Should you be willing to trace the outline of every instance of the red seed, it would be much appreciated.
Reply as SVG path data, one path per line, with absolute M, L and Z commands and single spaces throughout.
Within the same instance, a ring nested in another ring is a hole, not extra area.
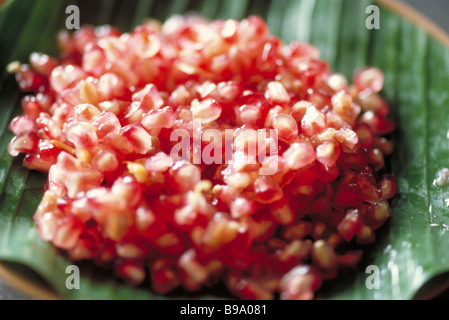
M 305 142 L 301 142 L 299 143 L 293 143 L 289 148 L 283 155 L 286 164 L 290 169 L 295 170 L 301 169 L 314 162 L 316 158 L 315 152 L 310 144 Z
M 272 122 L 273 128 L 278 130 L 278 137 L 286 141 L 290 141 L 298 136 L 298 126 L 296 122 L 292 116 L 284 114 L 278 114 L 273 117 Z
M 126 260 L 119 263 L 115 266 L 115 273 L 120 277 L 127 281 L 130 284 L 136 286 L 142 283 L 146 277 L 146 273 L 144 269 L 142 264 L 130 260 Z
M 315 270 L 306 265 L 299 265 L 283 276 L 281 279 L 280 287 L 281 291 L 281 299 L 286 300 L 309 300 L 313 299 L 314 295 L 314 291 L 321 286 L 321 280 L 317 274 Z
M 345 240 L 349 242 L 362 227 L 360 218 L 359 213 L 357 210 L 350 210 L 346 212 L 346 216 L 338 226 L 337 228 L 338 232 Z
M 381 70 L 377 68 L 365 68 L 367 69 L 360 70 L 355 74 L 354 79 L 354 84 L 359 91 L 371 90 L 369 91 L 376 93 L 382 90 L 384 80 L 384 76 Z
M 57 61 L 49 56 L 45 54 L 39 53 L 32 53 L 30 56 L 30 64 L 34 70 L 35 70 L 42 75 L 46 76 L 48 77 L 51 73 L 53 69 L 57 66 Z
M 381 193 L 382 191 L 382 198 L 386 199 L 390 199 L 394 197 L 396 194 L 396 190 L 397 182 L 396 177 L 390 174 L 382 176 L 384 177 L 379 182 Z
M 76 244 L 78 240 L 84 229 L 84 224 L 74 218 L 66 217 L 58 221 L 58 226 L 52 239 L 53 244 L 57 247 L 65 250 L 72 249 Z
M 279 104 L 281 105 L 285 105 L 289 103 L 291 99 L 288 93 L 283 85 L 279 82 L 274 81 L 269 83 L 268 82 L 267 89 L 265 92 L 265 97 L 270 104 L 275 105 Z
M 324 130 L 326 126 L 326 122 L 324 114 L 318 111 L 314 105 L 307 107 L 306 111 L 301 121 L 301 129 L 306 135 L 311 136 L 315 134 L 319 133 Z
M 338 145 L 334 142 L 329 142 L 327 141 L 322 144 L 318 146 L 316 150 L 316 154 L 317 160 L 323 164 L 328 167 L 333 167 L 340 156 L 340 149 Z
M 88 149 L 92 148 L 98 144 L 98 138 L 96 128 L 89 124 L 84 122 L 78 123 L 73 123 L 68 126 L 66 132 L 68 141 L 72 143 L 77 147 Z
M 171 107 L 167 107 L 162 109 L 156 110 L 151 110 L 148 114 L 144 115 L 141 122 L 143 127 L 149 130 L 157 128 L 172 128 L 175 123 L 175 117 L 173 111 Z
M 127 138 L 127 139 L 133 146 L 136 153 L 142 154 L 146 154 L 150 151 L 153 146 L 152 137 L 139 125 L 135 124 L 133 125 L 129 125 L 121 128 L 121 135 Z
M 277 183 L 269 176 L 262 176 L 255 180 L 254 184 L 255 196 L 257 201 L 264 204 L 273 202 L 281 199 L 283 194 L 281 189 Z
M 191 110 L 193 118 L 198 120 L 204 123 L 208 123 L 218 119 L 222 112 L 222 108 L 219 103 L 212 99 L 207 99 L 196 104 L 192 105 Z

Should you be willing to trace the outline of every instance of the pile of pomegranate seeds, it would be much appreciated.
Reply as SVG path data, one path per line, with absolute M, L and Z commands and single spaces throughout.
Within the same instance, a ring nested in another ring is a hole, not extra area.
M 250 17 L 240 22 L 234 20 L 209 22 L 200 18 L 175 16 L 162 25 L 154 21 L 138 27 L 131 33 L 122 33 L 110 27 L 84 27 L 73 34 L 61 33 L 58 38 L 62 52 L 59 61 L 39 52 L 31 55 L 29 65 L 9 64 L 9 71 L 15 72 L 21 91 L 34 93 L 22 99 L 23 114 L 12 121 L 10 128 L 15 135 L 8 148 L 12 157 L 24 152 L 24 167 L 49 172 L 45 194 L 34 216 L 41 238 L 68 252 L 72 260 L 92 260 L 101 266 L 113 268 L 118 276 L 137 286 L 149 277 L 154 291 L 164 294 L 180 286 L 192 291 L 223 281 L 232 293 L 243 299 L 272 299 L 279 293 L 281 299 L 311 299 L 324 280 L 335 278 L 340 270 L 354 268 L 362 257 L 360 246 L 375 242 L 375 232 L 390 216 L 389 200 L 396 194 L 395 176 L 383 173 L 384 157 L 393 151 L 392 143 L 384 137 L 395 128 L 389 117 L 389 107 L 379 94 L 383 84 L 383 73 L 374 67 L 356 72 L 353 85 L 349 86 L 344 76 L 331 73 L 315 47 L 302 43 L 285 44 L 270 34 L 264 21 L 257 17 Z M 213 159 L 223 160 L 229 137 L 225 132 L 232 129 L 229 161 L 194 162 L 195 153 L 213 149 Z M 188 155 L 173 157 L 173 149 L 179 142 L 171 137 L 178 130 L 187 131 Z M 261 132 L 263 143 L 244 132 Z M 195 135 L 200 137 L 199 144 L 194 145 Z M 275 128 L 275 137 L 266 133 Z

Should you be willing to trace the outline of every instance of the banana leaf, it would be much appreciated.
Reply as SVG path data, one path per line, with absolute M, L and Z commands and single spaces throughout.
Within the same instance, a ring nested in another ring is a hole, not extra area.
M 13 60 L 25 61 L 32 50 L 56 54 L 55 33 L 64 28 L 66 17 L 65 8 L 71 4 L 79 5 L 82 22 L 96 25 L 109 23 L 127 32 L 148 17 L 164 20 L 173 14 L 195 12 L 210 18 L 229 18 L 240 19 L 251 14 L 261 15 L 268 23 L 271 32 L 286 41 L 297 40 L 310 42 L 319 47 L 332 69 L 350 77 L 355 69 L 367 65 L 377 66 L 385 72 L 385 87 L 382 93 L 392 106 L 397 125 L 395 135 L 395 151 L 388 164 L 389 168 L 398 177 L 398 196 L 392 201 L 393 214 L 388 223 L 377 232 L 377 243 L 366 248 L 365 257 L 357 270 L 325 283 L 318 293 L 319 299 L 409 299 L 426 296 L 427 292 L 436 292 L 449 277 L 449 211 L 445 200 L 449 198 L 449 189 L 433 187 L 433 181 L 439 169 L 449 166 L 449 141 L 446 137 L 449 126 L 449 50 L 421 28 L 380 5 L 380 29 L 368 30 L 365 25 L 367 6 L 373 4 L 371 0 L 223 0 L 219 1 L 203 0 L 85 0 L 72 1 L 58 0 L 10 0 L 1 8 L 0 16 L 0 261 L 22 266 L 43 278 L 60 297 L 68 299 L 161 299 L 181 297 L 214 299 L 228 296 L 222 287 L 192 295 L 181 292 L 168 296 L 160 296 L 143 287 L 132 288 L 87 264 L 81 264 L 81 281 L 79 290 L 67 290 L 66 285 L 66 267 L 72 263 L 62 254 L 38 237 L 32 217 L 42 195 L 47 175 L 22 168 L 21 159 L 12 159 L 5 150 L 12 136 L 8 129 L 8 122 L 20 112 L 20 95 L 12 75 L 5 73 L 6 65 Z M 380 285 L 378 289 L 370 289 L 366 284 L 369 274 L 366 269 L 370 264 L 379 267 Z

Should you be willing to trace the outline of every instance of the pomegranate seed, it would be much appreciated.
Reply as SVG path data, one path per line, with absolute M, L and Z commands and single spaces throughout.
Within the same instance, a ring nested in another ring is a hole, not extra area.
M 323 164 L 328 167 L 333 167 L 337 161 L 340 156 L 340 151 L 339 147 L 336 143 L 327 141 L 322 144 L 318 146 L 316 150 L 316 154 L 317 160 Z
M 66 132 L 68 141 L 72 142 L 76 147 L 88 149 L 92 148 L 98 144 L 98 138 L 96 128 L 89 124 L 84 122 L 78 123 L 73 123 L 68 126 Z
M 150 151 L 153 146 L 152 140 L 151 136 L 139 125 L 135 124 L 133 125 L 129 125 L 121 128 L 121 135 L 127 138 L 127 139 L 133 146 L 136 153 L 142 154 L 146 154 Z
M 47 83 L 47 79 L 43 76 L 38 73 L 28 65 L 22 65 L 18 64 L 16 75 L 16 80 L 19 86 L 22 91 L 38 91 L 45 87 Z M 15 69 L 10 67 L 7 69 Z
M 350 251 L 351 244 L 367 245 L 375 242 L 376 232 L 392 214 L 388 201 L 396 195 L 397 181 L 393 175 L 380 173 L 385 165 L 385 157 L 393 152 L 393 143 L 384 137 L 396 128 L 389 116 L 390 108 L 380 94 L 384 80 L 381 70 L 366 67 L 355 74 L 352 86 L 342 74 L 332 73 L 317 48 L 305 43 L 294 42 L 288 45 L 270 34 L 264 21 L 256 16 L 241 21 L 227 20 L 210 21 L 196 16 L 176 16 L 163 23 L 151 21 L 126 34 L 108 26 L 83 28 L 73 33 L 62 32 L 57 36 L 62 53 L 58 59 L 39 53 L 30 54 L 29 64 L 12 63 L 6 68 L 15 75 L 21 90 L 31 92 L 21 100 L 23 114 L 11 121 L 10 128 L 15 136 L 8 145 L 10 155 L 26 154 L 22 163 L 28 168 L 48 172 L 46 190 L 34 217 L 40 237 L 66 252 L 71 260 L 90 260 L 105 268 L 112 266 L 114 273 L 132 285 L 142 284 L 149 276 L 155 292 L 165 294 L 179 287 L 195 291 L 222 281 L 236 297 L 247 299 L 272 299 L 279 294 L 282 299 L 311 299 L 324 280 L 335 278 L 341 268 L 354 269 L 361 258 L 361 251 Z M 171 139 L 182 130 L 182 141 Z M 172 158 L 180 144 L 184 149 Z
M 289 168 L 293 170 L 297 170 L 305 167 L 314 162 L 316 158 L 315 152 L 310 144 L 305 142 L 298 143 L 293 143 L 289 148 L 283 155 L 286 164 Z
M 358 101 L 364 112 L 370 111 L 373 112 L 378 115 L 385 117 L 389 115 L 390 111 L 390 109 L 388 105 L 379 94 L 373 93 L 368 93 L 362 92 L 358 97 Z
M 326 123 L 324 114 L 323 114 L 317 110 L 315 106 L 308 106 L 304 115 L 301 121 L 301 129 L 306 135 L 311 136 L 320 132 L 324 130 L 326 126 Z
M 364 245 L 372 244 L 375 240 L 375 234 L 371 228 L 367 226 L 362 226 L 360 230 L 358 231 L 357 236 L 357 243 Z
M 204 282 L 208 279 L 209 275 L 207 269 L 199 263 L 196 259 L 196 254 L 194 250 L 190 249 L 181 256 L 179 260 L 179 265 L 182 271 L 186 273 L 186 279 L 184 280 L 184 284 L 187 288 L 191 290 L 195 290 L 199 289 Z
M 230 210 L 232 218 L 240 218 L 245 216 L 249 216 L 253 214 L 254 214 L 257 209 L 257 207 L 255 203 L 244 197 L 236 197 L 232 202 L 230 206 Z
M 397 183 L 396 178 L 392 175 L 384 175 L 380 182 L 379 181 L 381 191 L 382 193 L 382 198 L 386 199 L 390 199 L 394 197 L 396 194 L 396 187 Z
M 51 75 L 49 79 L 50 84 L 53 90 L 59 92 L 67 88 L 74 83 L 78 82 L 84 79 L 86 76 L 85 72 L 80 68 L 73 65 L 69 65 L 65 66 L 58 66 L 53 69 Z
M 36 150 L 38 146 L 38 138 L 36 134 L 35 133 L 31 133 L 29 134 L 25 134 L 19 135 L 14 137 L 9 144 L 7 149 L 9 154 L 14 157 L 20 154 L 21 153 L 29 153 Z
M 265 92 L 265 97 L 270 104 L 275 105 L 279 104 L 280 105 L 285 105 L 289 103 L 291 99 L 288 93 L 283 85 L 279 82 L 274 81 L 269 83 L 268 82 L 267 89 Z
M 281 299 L 286 300 L 309 300 L 313 299 L 315 290 L 317 290 L 321 285 L 321 281 L 316 271 L 305 265 L 299 265 L 284 275 L 281 279 L 280 283 L 281 295 Z
M 288 203 L 285 199 L 281 199 L 281 200 L 274 202 L 270 204 L 270 212 L 272 215 L 275 221 L 279 223 L 279 224 L 286 225 L 293 223 L 294 219 L 294 213 L 292 209 Z
M 319 241 L 314 242 L 312 250 L 312 258 L 315 264 L 319 267 L 324 270 L 331 270 L 335 268 L 337 263 L 337 257 L 335 253 L 333 248 L 326 241 L 322 240 L 317 240 Z
M 279 186 L 271 177 L 267 176 L 262 176 L 255 180 L 254 187 L 256 200 L 260 203 L 264 203 L 265 204 L 274 202 L 281 199 L 283 194 Z
M 160 95 L 159 90 L 152 84 L 148 84 L 144 89 L 140 91 L 135 93 L 132 97 L 132 100 L 140 102 L 142 107 L 147 110 L 158 109 L 162 107 L 164 105 L 164 101 Z
M 212 99 L 207 99 L 203 101 L 193 105 L 191 109 L 193 117 L 196 119 L 200 120 L 201 122 L 206 123 L 211 122 L 217 120 L 220 116 L 222 112 L 222 109 L 218 102 Z
M 391 214 L 391 210 L 387 200 L 381 199 L 379 202 L 373 205 L 368 209 L 367 217 L 368 221 L 369 219 L 370 225 L 374 230 L 379 228 L 381 226 L 387 221 Z
M 37 132 L 37 126 L 35 122 L 31 117 L 27 116 L 19 116 L 14 118 L 11 122 L 9 127 L 12 132 L 17 136 L 33 132 Z
M 359 91 L 363 91 L 368 90 L 375 93 L 379 92 L 382 89 L 384 81 L 384 76 L 381 70 L 377 68 L 367 68 L 362 70 L 358 70 L 354 77 L 354 84 Z
M 135 260 L 142 259 L 148 256 L 149 251 L 149 244 L 142 240 L 133 240 L 135 241 L 124 242 L 117 244 L 117 255 L 122 258 Z
M 336 92 L 343 90 L 346 90 L 348 86 L 348 83 L 344 75 L 338 74 L 333 74 L 328 78 L 327 83 L 330 88 Z
M 356 131 L 356 133 L 361 144 L 362 148 L 368 148 L 372 146 L 374 142 L 374 137 L 373 133 L 369 127 L 365 124 L 362 124 Z
M 115 267 L 115 271 L 117 275 L 125 280 L 130 284 L 136 286 L 142 283 L 146 277 L 146 273 L 142 264 L 130 260 L 126 260 L 119 263 Z
M 294 240 L 296 239 L 301 240 L 311 233 L 313 227 L 311 223 L 306 221 L 302 222 L 300 222 L 285 229 L 281 236 L 287 240 Z
M 286 141 L 290 141 L 298 136 L 298 126 L 296 122 L 292 116 L 284 114 L 278 114 L 273 117 L 272 122 L 273 128 L 278 130 L 278 134 L 280 138 Z
M 75 119 L 79 122 L 86 122 L 91 124 L 99 117 L 101 113 L 94 105 L 90 104 L 81 104 L 79 105 L 78 105 L 74 108 L 75 114 L 74 113 Z
M 174 266 L 176 262 L 174 262 L 168 259 L 162 259 L 160 258 L 150 265 L 151 282 L 154 290 L 159 293 L 164 294 L 168 293 L 181 284 L 179 272 L 175 266 Z
M 173 111 L 171 107 L 167 107 L 162 109 L 156 110 L 151 110 L 148 114 L 144 115 L 141 122 L 143 127 L 149 130 L 156 128 L 170 128 L 174 126 L 175 122 L 175 117 Z
M 65 250 L 72 249 L 76 244 L 84 228 L 83 224 L 74 218 L 67 217 L 58 221 L 58 226 L 52 239 L 52 243 L 57 247 Z
M 54 237 L 56 233 L 56 231 L 59 225 L 59 221 L 62 217 L 62 213 L 60 212 L 46 212 L 40 217 L 35 217 L 36 224 L 37 222 L 38 224 L 38 232 L 40 237 L 45 241 L 51 241 Z
M 346 214 L 346 215 L 342 222 L 339 224 L 337 229 L 339 234 L 347 241 L 349 242 L 354 237 L 356 233 L 358 233 L 362 226 L 361 227 L 361 222 L 359 214 L 357 210 L 349 210 Z

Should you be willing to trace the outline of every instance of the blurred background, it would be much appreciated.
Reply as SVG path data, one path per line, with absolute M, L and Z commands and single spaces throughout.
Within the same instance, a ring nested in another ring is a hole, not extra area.
M 449 12 L 449 0 L 403 0 L 401 1 L 408 4 L 426 16 L 432 21 L 439 26 L 446 32 L 449 33 L 449 21 L 447 13 Z M 12 288 L 1 279 L 0 280 L 0 300 L 14 300 L 28 299 L 30 298 L 17 291 Z M 449 299 L 449 291 L 442 294 L 439 298 L 442 299 Z M 382 19 L 381 21 L 381 28 L 382 26 Z M 0 0 L 0 4 L 1 2 L 4 0 Z
M 449 12 L 449 0 L 402 0 L 402 2 L 406 3 L 413 7 L 425 15 L 431 20 L 438 25 L 445 31 L 449 34 L 449 22 L 447 13 Z

